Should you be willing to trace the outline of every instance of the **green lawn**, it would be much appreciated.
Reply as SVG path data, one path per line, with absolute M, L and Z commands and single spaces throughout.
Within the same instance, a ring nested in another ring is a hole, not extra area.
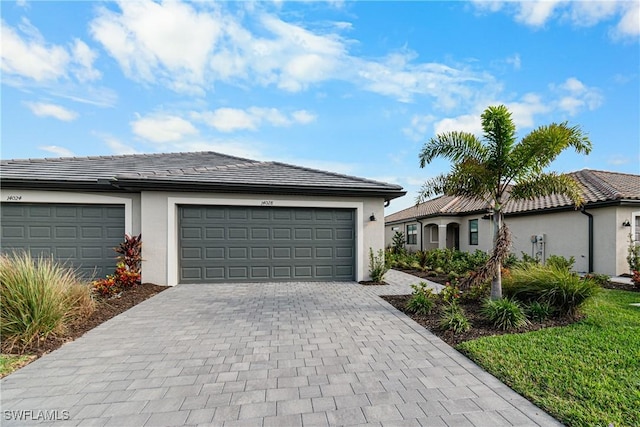
M 19 356 L 0 354 L 0 378 L 1 378 L 7 375 L 31 361 L 36 356 L 30 355 L 17 355 Z
M 528 333 L 485 338 L 463 343 L 457 348 L 508 385 L 567 425 L 576 426 L 640 426 L 640 307 L 632 307 L 629 303 L 640 303 L 640 294 L 631 292 L 605 290 L 585 306 L 586 319 L 568 327 L 546 329 Z

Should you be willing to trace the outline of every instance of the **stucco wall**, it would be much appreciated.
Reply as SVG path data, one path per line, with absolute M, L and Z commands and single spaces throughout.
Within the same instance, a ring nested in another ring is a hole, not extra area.
M 551 255 L 559 255 L 568 258 L 572 256 L 576 259 L 574 269 L 579 272 L 588 272 L 588 217 L 577 210 L 522 216 L 508 216 L 505 220 L 512 233 L 512 252 L 520 258 L 522 251 L 530 256 L 534 255 L 538 248 L 533 248 L 530 235 L 545 235 L 544 257 Z M 640 208 L 631 206 L 613 206 L 596 208 L 587 210 L 594 216 L 594 271 L 602 274 L 617 275 L 629 272 L 627 261 L 628 236 L 633 228 L 621 226 L 625 220 L 633 221 L 633 214 L 639 212 Z M 455 217 L 460 224 L 460 250 L 472 252 L 476 250 L 492 251 L 493 221 L 475 215 L 471 216 Z M 469 223 L 470 219 L 478 219 L 479 237 L 479 245 L 469 245 Z M 425 225 L 447 223 L 451 218 L 442 217 L 421 220 Z M 427 228 L 425 248 L 429 249 L 437 245 L 428 244 L 429 234 Z M 404 228 L 404 223 L 396 225 Z
M 260 206 L 266 203 L 270 206 L 351 208 L 356 210 L 356 280 L 365 280 L 370 279 L 368 269 L 370 247 L 376 252 L 384 247 L 384 200 L 380 198 L 364 198 L 366 199 L 297 196 L 247 195 L 163 192 L 142 192 L 142 230 L 146 254 L 143 263 L 143 280 L 160 284 L 175 285 L 178 281 L 177 206 L 183 204 L 197 204 L 255 206 Z M 376 217 L 376 222 L 369 219 L 372 214 Z

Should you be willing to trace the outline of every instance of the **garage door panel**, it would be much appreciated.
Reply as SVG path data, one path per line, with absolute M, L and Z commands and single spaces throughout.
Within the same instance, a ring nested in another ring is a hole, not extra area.
M 1 214 L 1 251 L 5 253 L 23 250 L 28 252 L 35 258 L 52 256 L 59 261 L 89 276 L 102 277 L 113 272 L 116 265 L 116 253 L 112 250 L 122 242 L 125 231 L 124 226 L 125 210 L 123 205 L 47 204 L 41 203 L 2 203 Z
M 270 259 L 270 248 L 266 247 L 252 247 L 251 250 L 251 259 L 254 260 L 261 260 Z
M 334 236 L 334 231 L 333 229 L 323 228 L 319 228 L 321 229 L 316 229 L 315 231 L 316 237 L 315 235 L 316 240 L 333 240 Z
M 311 208 L 240 207 L 223 206 L 179 206 L 179 243 L 179 267 L 181 283 L 198 283 L 232 281 L 315 280 L 353 280 L 355 276 L 355 222 L 352 210 Z M 195 238 L 194 228 L 202 229 L 201 239 Z M 199 215 L 191 212 L 186 216 L 185 211 L 201 210 Z M 201 258 L 198 250 L 207 257 Z M 346 219 L 338 220 L 338 215 Z M 341 240 L 335 239 L 340 234 Z
M 228 231 L 228 239 L 232 240 L 235 239 L 245 240 L 247 239 L 249 234 L 249 230 L 246 228 L 229 228 Z
M 276 228 L 272 230 L 273 239 L 276 240 L 290 240 L 291 238 L 291 230 L 287 228 Z
M 206 227 L 205 230 L 206 230 L 205 235 L 207 239 L 218 239 L 222 240 L 225 239 L 225 232 L 224 228 L 218 227 Z
M 77 228 L 72 226 L 56 226 L 55 229 L 55 238 L 58 239 L 75 239 L 78 237 Z
M 249 267 L 241 266 L 242 267 L 235 266 L 233 267 L 229 267 L 228 270 L 228 275 L 229 279 L 234 280 L 244 280 L 249 278 Z
M 270 239 L 270 230 L 267 228 L 258 228 L 252 227 L 251 232 L 251 239 L 254 240 L 266 240 Z
M 198 240 L 202 239 L 202 228 L 198 227 L 185 227 L 183 230 L 183 238 L 186 240 L 192 239 L 196 239 Z

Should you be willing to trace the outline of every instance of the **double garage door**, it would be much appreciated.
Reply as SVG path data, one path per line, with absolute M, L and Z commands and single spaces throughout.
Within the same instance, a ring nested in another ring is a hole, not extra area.
M 355 279 L 355 210 L 351 209 L 209 206 L 179 205 L 179 283 L 195 283 L 265 281 L 350 281 Z
M 102 277 L 113 272 L 116 262 L 114 248 L 122 242 L 125 232 L 125 210 L 123 205 L 16 203 L 2 203 L 0 207 L 1 215 L 1 239 L 0 244 L 3 254 L 23 250 L 30 253 L 34 257 L 51 257 L 76 269 L 86 277 Z

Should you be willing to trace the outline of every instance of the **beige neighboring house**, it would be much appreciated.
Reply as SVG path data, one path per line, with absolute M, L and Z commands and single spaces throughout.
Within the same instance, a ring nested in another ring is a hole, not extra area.
M 626 259 L 630 233 L 636 242 L 640 242 L 640 175 L 584 169 L 570 174 L 583 188 L 585 203 L 582 209 L 577 209 L 566 196 L 555 195 L 524 201 L 508 201 L 505 208 L 505 221 L 512 233 L 512 252 L 520 257 L 522 252 L 544 260 L 550 255 L 573 256 L 576 260 L 574 268 L 579 272 L 593 272 L 611 275 L 630 273 Z M 453 248 L 472 252 L 477 249 L 491 251 L 493 223 L 487 207 L 484 203 L 461 197 L 442 196 L 387 216 L 385 220 L 385 244 L 390 247 L 394 234 L 398 231 L 403 232 L 407 241 L 406 248 L 410 251 L 426 250 L 438 248 Z

